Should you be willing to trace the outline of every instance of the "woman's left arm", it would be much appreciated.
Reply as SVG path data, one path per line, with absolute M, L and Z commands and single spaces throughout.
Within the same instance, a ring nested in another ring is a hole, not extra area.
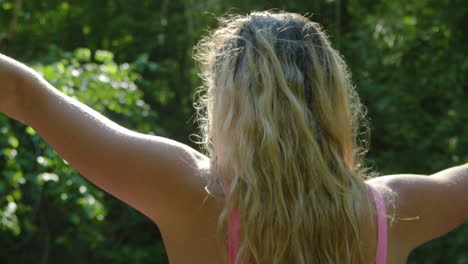
M 207 158 L 188 146 L 166 138 L 138 133 L 122 127 L 108 119 L 84 104 L 61 93 L 39 75 L 31 69 L 7 57 L 0 55 L 0 111 L 34 128 L 39 135 L 55 149 L 57 153 L 88 179 L 96 185 L 150 217 L 159 225 L 173 225 L 177 223 L 177 219 L 188 213 L 193 208 L 197 208 L 205 197 L 204 189 L 205 181 L 199 174 L 203 167 L 208 164 Z

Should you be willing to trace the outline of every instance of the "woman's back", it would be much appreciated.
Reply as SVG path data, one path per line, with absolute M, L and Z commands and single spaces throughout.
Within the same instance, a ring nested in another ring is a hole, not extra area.
M 385 201 L 388 216 L 387 219 L 386 264 L 399 264 L 406 263 L 408 257 L 413 249 L 452 230 L 462 224 L 466 219 L 467 211 L 461 211 L 457 214 L 449 205 L 460 205 L 467 195 L 462 192 L 468 188 L 468 166 L 460 166 L 430 176 L 414 175 L 396 175 L 377 177 L 366 182 L 379 192 Z M 178 232 L 171 232 L 169 227 L 161 230 L 170 261 L 170 263 L 204 263 L 229 263 L 228 248 L 220 249 L 216 239 L 217 221 L 224 205 L 224 200 L 215 198 L 207 194 L 204 189 L 204 180 L 199 182 L 198 189 L 201 206 L 197 210 L 199 214 L 189 213 L 182 222 L 178 221 L 174 228 Z M 371 206 L 363 206 L 362 216 L 360 220 L 366 227 L 363 231 L 363 245 L 367 259 L 372 260 L 376 258 L 378 243 L 378 218 L 375 214 L 373 194 L 370 190 L 362 195 L 371 202 Z M 456 178 L 462 179 L 458 187 L 450 183 Z M 193 212 L 193 208 L 187 208 L 187 212 Z M 459 201 L 453 204 L 457 196 Z M 194 175 L 197 179 L 200 174 Z M 368 263 L 376 263 L 372 261 Z
M 159 227 L 169 259 L 169 263 L 182 264 L 188 263 L 195 264 L 229 264 L 228 248 L 220 249 L 220 244 L 216 237 L 217 225 L 218 218 L 224 205 L 224 200 L 214 198 L 203 193 L 204 191 L 203 187 L 199 185 L 200 197 L 199 201 L 204 203 L 199 210 L 200 214 L 187 214 L 186 217 L 181 217 L 181 221 L 174 222 L 174 226 L 165 225 L 163 228 Z M 365 235 L 368 247 L 368 251 L 375 253 L 377 247 L 376 234 L 376 227 L 372 228 L 370 219 L 366 223 L 369 227 L 368 231 Z M 389 260 L 388 264 L 395 263 L 405 263 L 403 262 L 392 262 Z M 369 208 L 364 214 L 371 214 Z M 188 208 L 190 212 L 193 212 L 192 208 Z M 388 247 L 392 247 L 391 243 Z
M 387 261 L 388 235 L 386 202 L 378 189 L 370 184 L 366 184 L 371 194 L 372 194 L 372 198 L 375 208 L 373 208 L 376 216 L 376 221 L 373 221 L 371 227 L 377 226 L 377 248 L 374 256 L 369 255 L 375 259 L 375 264 L 385 264 Z M 240 246 L 240 213 L 237 207 L 230 217 L 228 224 L 228 239 L 229 259 L 231 263 L 235 263 L 237 252 Z M 371 216 L 368 218 L 374 220 L 372 216 Z
M 217 220 L 221 212 L 224 205 L 224 200 L 206 196 L 200 209 L 200 214 L 197 216 L 187 216 L 184 228 L 174 227 L 179 229 L 178 235 L 171 233 L 166 234 L 163 229 L 161 230 L 170 261 L 170 263 L 231 263 L 228 249 L 215 250 L 219 247 L 219 242 L 216 238 Z M 378 217 L 375 213 L 375 208 L 364 207 L 361 220 L 366 227 L 363 235 L 366 255 L 368 259 L 375 259 L 378 249 Z M 393 233 L 395 229 L 388 229 L 388 240 L 379 242 L 388 246 L 385 250 L 388 255 L 387 262 L 378 262 L 377 264 L 405 263 L 408 253 L 404 250 L 398 247 L 400 241 L 392 241 L 397 235 Z M 379 190 L 384 196 L 388 196 L 388 191 L 386 185 L 376 185 L 375 190 Z M 374 204 L 374 197 L 370 188 L 368 193 L 362 194 Z M 231 238 L 231 243 L 235 240 Z

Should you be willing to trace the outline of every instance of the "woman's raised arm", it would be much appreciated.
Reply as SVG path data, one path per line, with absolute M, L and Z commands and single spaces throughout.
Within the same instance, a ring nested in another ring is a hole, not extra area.
M 402 174 L 379 177 L 369 181 L 371 184 L 379 186 L 387 198 L 390 215 L 394 212 L 396 218 L 394 223 L 390 224 L 390 228 L 396 230 L 395 234 L 400 234 L 397 239 L 399 246 L 405 249 L 409 252 L 420 245 L 445 234 L 460 226 L 468 220 L 468 164 L 453 167 L 428 176 L 424 175 Z
M 31 126 L 68 162 L 84 176 L 96 185 L 137 209 L 161 225 L 174 225 L 180 217 L 198 207 L 205 196 L 204 190 L 205 180 L 198 176 L 200 171 L 207 163 L 207 158 L 188 146 L 166 138 L 142 134 L 123 128 L 80 102 L 61 93 L 30 68 L 0 54 L 0 112 Z

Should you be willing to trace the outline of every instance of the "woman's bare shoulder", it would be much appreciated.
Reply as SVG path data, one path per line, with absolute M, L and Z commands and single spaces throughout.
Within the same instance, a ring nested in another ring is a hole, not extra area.
M 467 165 L 453 168 L 431 175 L 402 174 L 381 176 L 367 181 L 367 183 L 379 189 L 386 201 L 389 219 L 389 229 L 393 234 L 395 239 L 401 243 L 401 247 L 405 248 L 410 251 L 422 244 L 445 234 L 463 224 L 468 218 L 468 171 Z

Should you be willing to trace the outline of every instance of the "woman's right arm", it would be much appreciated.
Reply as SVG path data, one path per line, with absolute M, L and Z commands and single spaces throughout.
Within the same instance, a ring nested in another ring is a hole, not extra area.
M 415 248 L 429 241 L 444 235 L 468 221 L 468 164 L 465 164 L 444 170 L 429 176 L 423 175 L 415 175 L 407 174 L 383 176 L 370 181 L 377 185 L 381 185 L 384 195 L 387 196 L 387 205 L 390 209 L 389 212 L 392 212 L 392 200 L 394 201 L 396 217 L 395 222 L 389 226 L 401 237 L 397 240 L 406 248 L 410 251 Z

